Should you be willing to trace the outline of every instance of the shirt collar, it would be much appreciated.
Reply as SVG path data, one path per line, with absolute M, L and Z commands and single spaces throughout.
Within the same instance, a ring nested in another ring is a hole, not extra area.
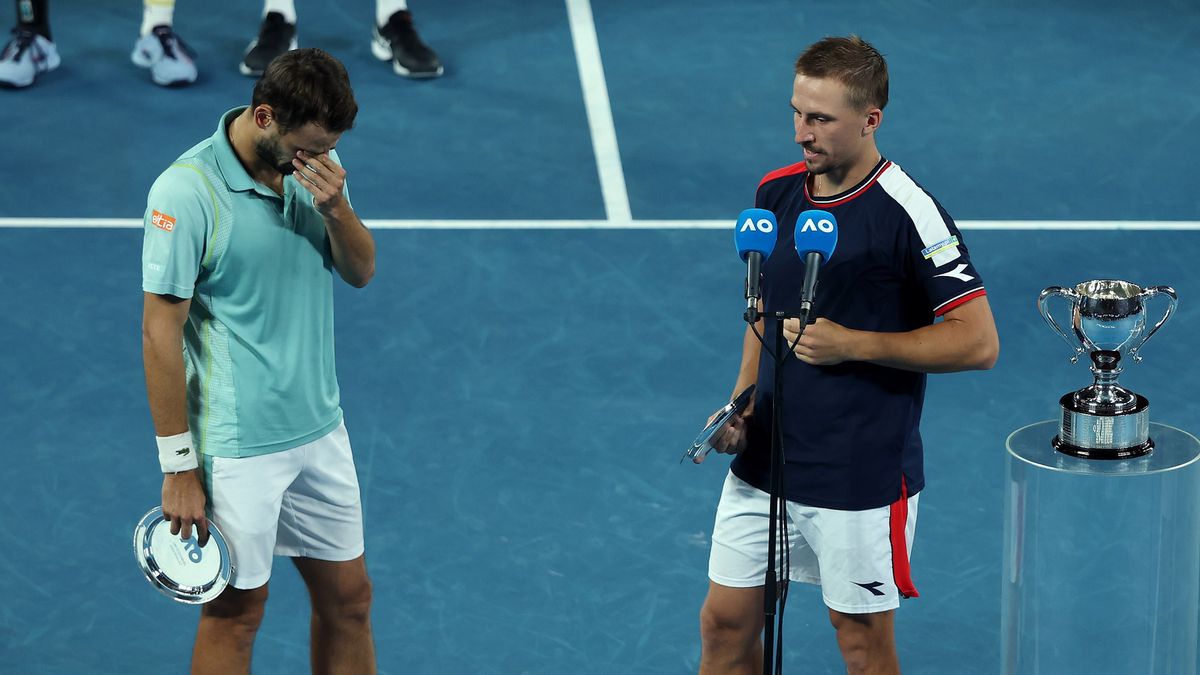
M 249 106 L 241 106 L 226 112 L 220 118 L 217 129 L 212 137 L 217 166 L 229 188 L 235 191 L 245 191 L 255 189 L 256 182 L 250 176 L 238 158 L 229 139 L 228 128 L 232 121 Z

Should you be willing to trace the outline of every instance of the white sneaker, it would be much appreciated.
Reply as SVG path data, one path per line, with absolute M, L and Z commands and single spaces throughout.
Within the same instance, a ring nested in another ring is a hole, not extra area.
M 191 50 L 173 30 L 170 26 L 161 25 L 154 28 L 152 32 L 140 38 L 137 42 L 131 56 L 132 62 L 136 65 L 150 70 L 153 82 L 161 86 L 180 86 L 189 84 L 195 81 L 198 75 L 197 68 L 192 58 Z
M 54 43 L 39 34 L 18 26 L 13 31 L 14 36 L 0 53 L 0 86 L 20 88 L 30 86 L 38 74 L 50 71 L 58 67 L 61 61 Z

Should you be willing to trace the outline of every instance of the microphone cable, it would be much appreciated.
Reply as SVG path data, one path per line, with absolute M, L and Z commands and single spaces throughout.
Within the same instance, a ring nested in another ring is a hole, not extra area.
M 756 325 L 757 322 L 749 323 L 750 328 L 763 349 L 772 359 L 778 366 L 781 365 L 780 360 L 774 353 L 767 344 L 763 335 L 758 332 Z M 794 353 L 794 350 L 804 333 L 811 312 L 805 312 L 800 315 L 800 326 L 797 337 L 789 346 L 788 353 Z
M 787 507 L 788 500 L 781 490 L 779 496 L 771 498 L 777 500 L 775 505 L 778 518 L 776 560 L 767 561 L 774 568 L 778 562 L 775 627 L 774 634 L 774 654 L 764 654 L 764 673 L 769 658 L 775 675 L 783 675 L 783 641 L 784 617 L 790 586 L 790 554 L 789 517 Z M 772 359 L 775 365 L 776 377 L 782 377 L 782 370 L 787 362 L 786 354 L 794 354 L 794 350 L 804 333 L 812 308 L 799 315 L 799 329 L 797 335 L 784 354 L 776 355 L 766 342 L 765 338 L 757 329 L 757 321 L 749 323 L 751 330 L 763 349 Z M 776 434 L 780 454 L 784 455 L 782 433 L 778 420 L 774 420 L 772 434 Z M 777 408 L 782 411 L 783 401 L 776 401 Z M 785 462 L 781 461 L 779 470 L 783 474 Z M 781 317 L 776 321 L 784 321 Z

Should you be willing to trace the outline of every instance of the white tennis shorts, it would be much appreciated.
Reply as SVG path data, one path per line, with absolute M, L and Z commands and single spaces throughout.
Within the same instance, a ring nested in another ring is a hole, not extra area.
M 831 609 L 848 614 L 873 613 L 897 608 L 901 597 L 916 597 L 918 593 L 911 580 L 909 558 L 915 531 L 919 494 L 887 506 L 861 511 L 850 511 L 812 507 L 787 501 L 790 560 L 789 580 L 821 585 L 824 603 Z M 770 496 L 730 473 L 725 481 L 715 520 L 709 566 L 709 577 L 715 583 L 736 589 L 763 586 L 767 566 Z
M 208 496 L 211 516 L 227 540 L 236 568 L 231 585 L 240 589 L 258 588 L 270 579 L 273 555 L 335 561 L 353 560 L 364 553 L 364 542 L 360 493 L 347 431 L 344 423 L 324 437 L 292 449 L 259 456 L 240 458 L 206 457 Z

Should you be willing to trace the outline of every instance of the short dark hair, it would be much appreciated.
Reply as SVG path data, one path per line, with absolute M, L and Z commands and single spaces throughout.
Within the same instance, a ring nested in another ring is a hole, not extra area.
M 292 129 L 312 122 L 331 132 L 344 132 L 352 127 L 358 110 L 346 69 L 340 61 L 328 53 L 316 48 L 306 48 L 289 51 L 272 60 L 254 87 L 252 98 L 252 108 L 262 104 L 271 105 L 276 119 L 284 129 Z
M 796 60 L 794 73 L 811 77 L 835 79 L 846 86 L 849 104 L 860 110 L 876 107 L 882 110 L 888 102 L 888 73 L 886 60 L 874 47 L 856 35 L 845 37 L 827 37 L 811 45 Z

